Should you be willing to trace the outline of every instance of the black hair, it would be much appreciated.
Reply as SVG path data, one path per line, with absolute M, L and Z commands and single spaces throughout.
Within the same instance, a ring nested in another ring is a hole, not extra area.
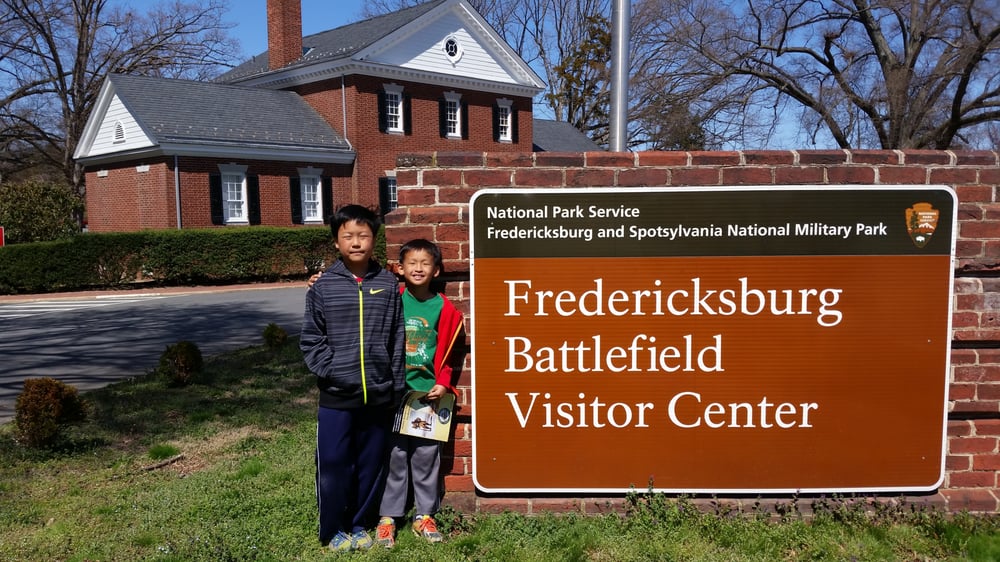
M 378 218 L 374 211 L 360 205 L 354 204 L 349 204 L 338 209 L 331 220 L 331 229 L 334 237 L 338 236 L 340 227 L 347 223 L 356 222 L 369 226 L 373 236 L 378 232 L 379 224 Z
M 411 240 L 403 245 L 400 251 L 399 260 L 401 264 L 404 260 L 406 255 L 412 251 L 425 251 L 431 255 L 434 261 L 434 264 L 440 273 L 444 272 L 443 262 L 440 249 L 436 244 L 428 240 L 420 238 Z

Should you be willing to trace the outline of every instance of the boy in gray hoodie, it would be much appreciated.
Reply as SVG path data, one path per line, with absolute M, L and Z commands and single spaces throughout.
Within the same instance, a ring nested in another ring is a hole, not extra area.
M 365 529 L 370 528 L 384 480 L 387 443 L 395 410 L 405 392 L 405 328 L 397 278 L 371 259 L 378 222 L 373 211 L 357 205 L 348 205 L 338 210 L 330 224 L 341 257 L 307 291 L 300 345 L 307 366 L 316 375 L 319 395 L 316 459 L 316 489 L 319 512 L 319 536 L 321 543 L 339 551 L 369 548 L 374 543 Z

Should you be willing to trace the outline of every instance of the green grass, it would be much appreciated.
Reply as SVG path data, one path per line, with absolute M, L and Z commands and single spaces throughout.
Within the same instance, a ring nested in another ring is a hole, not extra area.
M 200 382 L 180 388 L 152 376 L 134 378 L 84 395 L 91 408 L 87 422 L 67 428 L 55 447 L 44 450 L 24 449 L 13 441 L 12 423 L 0 427 L 0 560 L 160 560 L 324 560 L 337 557 L 320 549 L 315 537 L 317 517 L 312 485 L 316 398 L 313 377 L 306 371 L 294 340 L 277 350 L 253 347 L 207 359 Z M 582 561 L 723 560 L 1000 560 L 1000 520 L 995 516 L 948 515 L 899 503 L 889 506 L 862 498 L 796 499 L 778 509 L 735 513 L 720 506 L 714 510 L 698 509 L 691 499 L 637 492 L 627 496 L 625 513 L 598 516 L 564 515 L 463 514 L 446 507 L 437 519 L 448 540 L 429 546 L 402 528 L 394 551 L 376 550 L 348 556 L 353 559 Z M 802 517 L 795 502 L 809 502 L 813 517 Z

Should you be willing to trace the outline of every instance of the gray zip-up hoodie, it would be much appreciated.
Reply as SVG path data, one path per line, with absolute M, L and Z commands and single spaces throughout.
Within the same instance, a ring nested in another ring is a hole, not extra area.
M 396 406 L 405 392 L 405 326 L 397 278 L 373 261 L 363 279 L 358 280 L 339 259 L 307 290 L 300 345 L 307 366 L 317 377 L 320 406 L 342 409 L 358 408 L 365 406 Z

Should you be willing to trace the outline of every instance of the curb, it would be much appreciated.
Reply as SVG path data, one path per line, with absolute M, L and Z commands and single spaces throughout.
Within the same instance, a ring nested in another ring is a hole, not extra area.
M 0 295 L 0 304 L 5 303 L 33 302 L 55 300 L 88 299 L 106 299 L 126 297 L 174 295 L 200 293 L 243 291 L 283 288 L 300 288 L 304 291 L 307 287 L 306 280 L 300 281 L 281 281 L 277 282 L 227 285 L 167 287 L 160 287 L 153 290 L 149 287 L 116 290 L 110 289 L 53 293 L 6 295 Z

